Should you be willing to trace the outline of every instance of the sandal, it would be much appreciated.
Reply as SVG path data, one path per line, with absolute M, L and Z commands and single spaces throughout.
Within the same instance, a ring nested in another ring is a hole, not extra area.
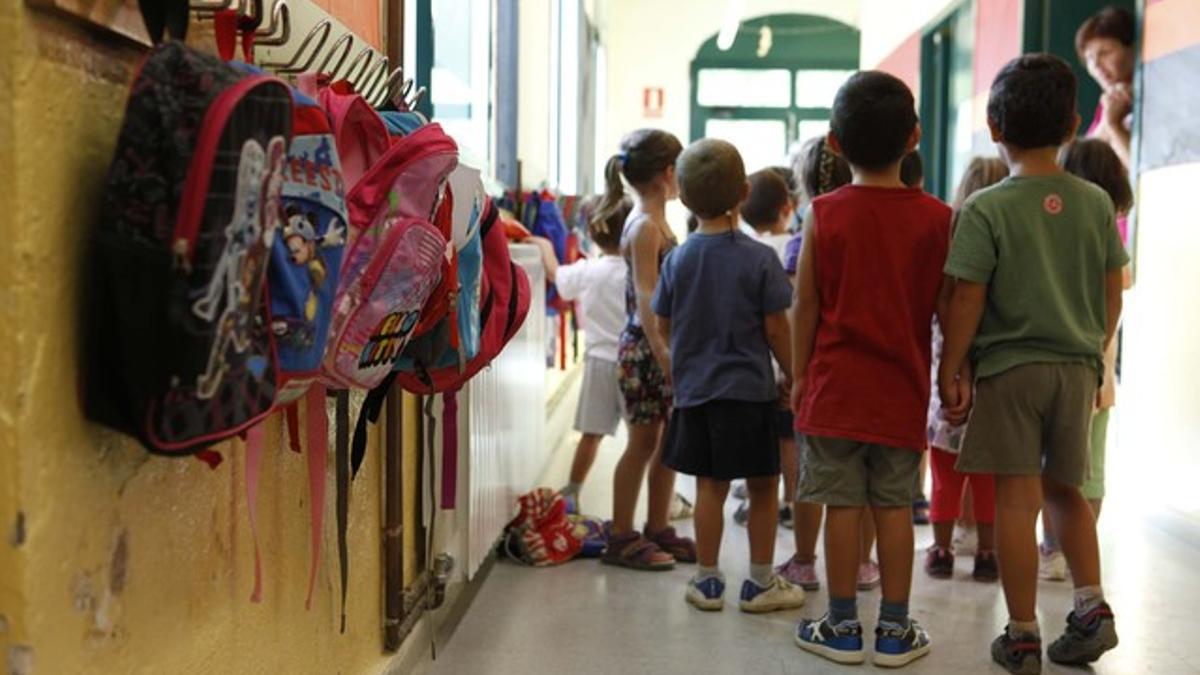
M 605 564 L 643 571 L 664 571 L 674 569 L 675 559 L 668 553 L 664 551 L 655 543 L 645 538 L 639 533 L 635 531 L 624 535 L 609 536 L 607 546 L 600 562 Z
M 697 563 L 697 553 L 694 540 L 686 537 L 679 536 L 674 527 L 668 527 L 653 535 L 647 534 L 648 539 L 666 552 L 673 556 L 676 562 L 685 563 Z

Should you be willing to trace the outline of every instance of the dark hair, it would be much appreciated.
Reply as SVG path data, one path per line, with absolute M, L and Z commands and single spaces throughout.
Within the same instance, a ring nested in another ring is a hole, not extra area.
M 912 188 L 919 187 L 922 183 L 924 179 L 923 161 L 919 153 L 914 150 L 905 155 L 901 162 L 900 169 L 900 177 L 902 182 L 908 187 Z
M 639 129 L 627 134 L 620 143 L 620 151 L 609 159 L 605 168 L 605 191 L 594 217 L 607 221 L 612 212 L 618 209 L 625 192 L 622 177 L 636 190 L 648 183 L 674 164 L 682 149 L 682 144 L 673 134 L 657 129 Z
M 615 207 L 604 213 L 604 217 L 600 217 L 601 213 L 598 208 L 594 208 L 588 216 L 587 225 L 588 234 L 592 241 L 603 250 L 608 251 L 619 249 L 625 224 L 633 207 L 633 200 L 623 195 Z
M 1075 123 L 1077 84 L 1076 76 L 1068 64 L 1059 57 L 1047 53 L 1023 55 L 1008 62 L 1000 71 L 992 83 L 987 109 L 989 120 L 998 128 L 1003 142 L 1022 149 L 1029 149 L 1060 145 L 1067 141 Z
M 790 195 L 793 200 L 798 199 L 799 187 L 797 181 L 797 176 L 793 168 L 785 166 L 773 166 L 766 169 L 775 173 L 785 181 Z
M 774 169 L 763 169 L 749 176 L 750 189 L 748 197 L 741 207 L 741 217 L 756 230 L 766 229 L 775 224 L 784 208 L 791 204 L 791 193 L 785 180 Z
M 824 136 L 806 141 L 792 161 L 799 176 L 799 187 L 808 201 L 848 184 L 853 180 L 850 168 L 844 159 L 828 149 Z
M 1060 153 L 1059 160 L 1065 170 L 1070 173 L 1093 183 L 1105 190 L 1112 200 L 1115 210 L 1119 213 L 1128 212 L 1132 206 L 1134 198 L 1127 171 L 1120 159 L 1108 143 L 1099 139 L 1092 138 L 1079 140 L 1064 147 Z
M 746 176 L 743 161 L 735 146 L 725 141 L 714 139 L 702 139 L 693 143 L 680 154 L 676 166 L 676 172 L 680 188 L 680 200 L 701 219 L 710 219 L 729 213 L 737 208 L 743 197 L 746 184 Z
M 841 149 L 841 153 L 849 164 L 872 170 L 881 169 L 901 159 L 907 151 L 907 143 L 917 123 L 914 99 L 909 87 L 892 75 L 879 71 L 860 71 L 849 78 L 836 93 L 831 112 L 831 130 Z
M 1009 175 L 1008 166 L 999 157 L 981 157 L 977 156 L 970 161 L 959 183 L 951 206 L 956 212 L 960 210 L 965 202 L 973 193 L 997 183 Z
M 1132 13 L 1125 9 L 1113 6 L 1109 6 L 1085 20 L 1080 26 L 1075 35 L 1075 46 L 1079 60 L 1084 61 L 1084 53 L 1087 43 L 1098 38 L 1108 38 L 1116 40 L 1126 47 L 1132 47 L 1135 41 L 1136 31 L 1136 21 Z

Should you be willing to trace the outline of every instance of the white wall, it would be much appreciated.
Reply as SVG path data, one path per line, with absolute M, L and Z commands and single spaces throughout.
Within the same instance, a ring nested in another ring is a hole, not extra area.
M 864 68 L 870 68 L 878 64 L 910 36 L 931 22 L 958 0 L 861 0 L 861 21 L 859 25 L 861 32 L 861 63 Z
M 690 65 L 701 44 L 721 28 L 728 0 L 693 0 L 686 2 L 671 0 L 596 0 L 605 8 L 600 12 L 601 36 L 608 52 L 608 101 L 605 135 L 605 158 L 616 152 L 621 137 L 630 130 L 650 126 L 668 130 L 686 143 L 689 130 Z M 746 0 L 743 20 L 778 13 L 797 13 L 827 16 L 852 25 L 858 25 L 860 0 Z M 650 119 L 643 116 L 642 96 L 644 87 L 664 88 L 664 107 L 662 119 Z

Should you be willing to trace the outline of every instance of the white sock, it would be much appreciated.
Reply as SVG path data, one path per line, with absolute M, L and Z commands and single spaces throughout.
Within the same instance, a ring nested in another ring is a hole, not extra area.
M 1010 637 L 1015 638 L 1025 635 L 1031 635 L 1040 638 L 1040 630 L 1037 620 L 1027 622 L 1017 621 L 1010 618 L 1007 629 Z
M 761 588 L 766 588 L 770 586 L 774 577 L 774 571 L 771 564 L 759 564 L 751 563 L 750 568 L 750 579 Z
M 1079 587 L 1074 589 L 1074 601 L 1075 611 L 1077 615 L 1083 615 L 1095 608 L 1104 602 L 1104 595 L 1101 585 Z

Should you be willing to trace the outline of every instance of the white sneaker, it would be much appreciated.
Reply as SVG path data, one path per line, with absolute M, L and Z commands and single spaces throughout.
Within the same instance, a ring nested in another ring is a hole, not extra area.
M 965 556 L 969 556 L 973 555 L 977 552 L 978 544 L 978 535 L 976 527 L 963 526 L 957 523 L 954 528 L 954 533 L 952 541 L 952 550 L 957 554 Z
M 669 513 L 669 520 L 683 520 L 690 519 L 694 513 L 694 509 L 692 504 L 687 498 L 677 492 L 673 497 Z
M 1039 548 L 1039 578 L 1043 580 L 1052 581 L 1066 581 L 1068 572 L 1067 563 L 1064 554 L 1060 551 L 1053 551 L 1047 554 L 1045 551 Z
M 699 581 L 695 579 L 689 580 L 685 597 L 688 603 L 703 611 L 721 611 L 724 605 L 723 596 L 725 585 L 723 578 L 717 577 L 708 577 Z
M 802 608 L 805 602 L 805 592 L 801 587 L 793 585 L 778 575 L 774 575 L 770 586 L 762 587 L 750 579 L 744 581 L 741 592 L 740 607 L 741 611 L 749 613 L 761 613 Z

